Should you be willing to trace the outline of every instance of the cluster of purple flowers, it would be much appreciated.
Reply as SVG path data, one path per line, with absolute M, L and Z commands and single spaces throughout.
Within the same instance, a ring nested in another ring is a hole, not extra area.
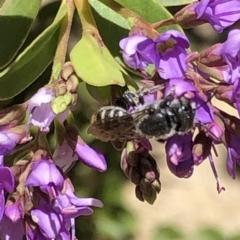
M 21 239 L 25 236 L 28 240 L 39 239 L 62 239 L 67 240 L 75 238 L 75 226 L 74 219 L 79 216 L 88 215 L 93 213 L 92 207 L 103 207 L 102 201 L 92 198 L 80 198 L 75 195 L 71 181 L 66 177 L 66 173 L 75 161 L 80 160 L 89 167 L 101 172 L 107 169 L 106 162 L 104 156 L 87 145 L 81 138 L 73 121 L 66 119 L 71 115 L 67 104 L 57 113 L 53 111 L 58 109 L 57 104 L 63 105 L 62 97 L 70 92 L 75 100 L 75 95 L 76 84 L 67 84 L 68 81 L 74 81 L 74 74 L 70 65 L 66 64 L 61 72 L 63 77 L 65 71 L 71 74 L 66 79 L 60 78 L 55 84 L 46 86 L 42 88 L 27 102 L 21 105 L 16 105 L 12 107 L 1 111 L 0 154 L 1 158 L 0 167 L 1 188 L 0 197 L 0 233 L 1 239 Z M 59 135 L 56 147 L 53 153 L 50 153 L 48 143 L 46 140 L 46 135 L 53 120 L 55 121 L 55 132 Z M 30 137 L 30 126 L 37 126 L 39 131 L 34 138 Z M 26 124 L 22 123 L 27 112 L 30 118 Z M 16 145 L 23 143 L 26 145 L 20 145 L 15 155 L 13 151 Z M 57 95 L 55 90 L 58 84 L 61 86 L 61 90 Z M 57 98 L 61 98 L 59 102 L 55 101 Z M 67 88 L 63 91 L 64 83 Z M 4 157 L 11 152 L 8 158 Z M 19 158 L 19 154 L 24 156 Z M 71 86 L 70 90 L 67 86 Z M 55 104 L 55 108 L 51 105 Z
M 155 38 L 150 38 L 145 30 L 131 31 L 129 36 L 120 41 L 120 46 L 125 63 L 130 67 L 141 72 L 147 83 L 152 80 L 153 84 L 164 83 L 166 87 L 162 92 L 163 98 L 174 92 L 175 98 L 186 97 L 195 105 L 195 117 L 194 121 L 195 135 L 193 131 L 182 135 L 174 135 L 167 140 L 165 146 L 167 163 L 171 172 L 177 176 L 183 178 L 188 178 L 193 174 L 194 166 L 198 165 L 208 157 L 216 179 L 218 192 L 224 189 L 220 184 L 218 176 L 215 167 L 211 149 L 215 150 L 215 145 L 220 143 L 224 144 L 227 150 L 227 155 L 226 164 L 229 175 L 234 179 L 236 172 L 236 163 L 240 164 L 240 154 L 238 146 L 240 142 L 240 133 L 239 131 L 240 119 L 231 115 L 220 109 L 210 101 L 214 95 L 220 100 L 225 102 L 236 108 L 240 114 L 239 94 L 240 84 L 240 30 L 235 29 L 229 32 L 227 40 L 223 43 L 212 46 L 208 49 L 200 53 L 196 52 L 192 53 L 189 48 L 190 44 L 188 39 L 182 32 L 175 30 L 170 30 L 161 33 Z M 195 26 L 207 22 L 211 24 L 215 30 L 220 32 L 225 28 L 233 24 L 240 19 L 240 1 L 208 0 L 203 0 L 195 3 L 188 6 L 175 15 L 174 20 L 183 26 Z M 148 70 L 154 68 L 153 73 Z M 157 100 L 156 98 L 150 102 Z M 165 22 L 163 21 L 159 26 Z

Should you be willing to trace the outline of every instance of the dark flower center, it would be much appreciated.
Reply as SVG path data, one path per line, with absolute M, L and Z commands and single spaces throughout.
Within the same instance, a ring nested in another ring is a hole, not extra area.
M 157 50 L 158 52 L 163 54 L 164 53 L 169 49 L 173 49 L 176 43 L 176 41 L 174 39 L 170 38 L 165 42 L 163 43 L 159 43 L 157 46 Z

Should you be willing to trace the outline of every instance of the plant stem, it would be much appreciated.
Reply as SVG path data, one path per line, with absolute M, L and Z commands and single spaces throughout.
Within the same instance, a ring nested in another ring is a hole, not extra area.
M 80 18 L 83 30 L 84 31 L 92 31 L 94 34 L 97 30 L 96 23 L 92 14 L 91 8 L 88 2 L 88 0 L 74 0 L 78 14 Z
M 74 0 L 63 0 L 62 3 L 63 4 L 65 3 L 67 6 L 67 13 L 62 23 L 59 37 L 59 41 L 54 60 L 53 64 L 52 73 L 51 79 L 50 82 L 53 82 L 57 80 L 62 67 L 65 62 L 66 55 L 67 51 L 68 44 L 70 33 L 71 28 L 72 24 L 73 16 L 75 9 Z

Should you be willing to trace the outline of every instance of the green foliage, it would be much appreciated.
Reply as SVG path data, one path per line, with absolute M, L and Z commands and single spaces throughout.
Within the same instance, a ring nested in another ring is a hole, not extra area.
M 89 2 L 92 7 L 100 16 L 113 24 L 118 26 L 129 31 L 130 29 L 127 20 L 117 13 L 110 8 L 108 7 L 98 0 L 89 0 Z M 109 36 L 111 37 L 113 36 L 112 32 L 111 31 Z M 105 30 L 107 33 L 109 29 L 105 29 Z M 115 30 L 114 33 L 115 35 Z M 98 24 L 98 21 L 97 22 Z
M 165 7 L 155 0 L 140 0 L 142 1 L 136 0 L 130 0 L 132 1 L 126 0 L 114 0 L 123 6 L 131 10 L 139 15 L 148 22 L 151 23 L 157 22 L 163 20 L 170 19 L 173 17 L 172 16 Z M 177 25 L 171 25 L 171 28 L 167 27 L 161 28 L 161 31 L 164 31 L 168 29 L 174 29 L 181 30 L 181 28 Z
M 201 230 L 197 233 L 196 238 L 196 240 L 217 240 L 215 239 L 222 240 L 226 240 L 225 236 L 221 233 L 219 229 L 211 228 L 206 228 Z
M 130 27 L 127 20 L 117 13 L 99 1 L 97 0 L 90 0 L 89 2 L 91 5 L 93 9 L 93 14 L 96 21 L 97 26 L 104 43 L 114 57 L 121 57 L 121 54 L 119 50 L 119 41 L 125 36 L 127 36 L 130 29 Z
M 0 33 L 1 31 L 0 38 L 0 69 L 6 66 L 14 57 L 24 42 L 30 30 L 30 28 L 40 8 L 41 0 L 33 0 L 35 1 L 23 0 L 19 1 L 13 0 L 6 0 L 3 5 L 0 1 L 0 5 L 3 7 L 0 10 Z
M 99 87 L 116 84 L 114 85 L 124 86 L 125 84 L 124 75 L 128 75 L 125 71 L 115 60 L 111 55 L 107 48 L 103 46 L 101 47 L 95 38 L 89 34 L 85 34 L 82 38 L 74 47 L 70 54 L 70 58 L 76 72 L 79 77 L 85 82 L 91 85 L 96 86 L 101 86 Z
M 0 82 L 1 86 L 0 91 L 0 100 L 4 100 L 9 99 L 17 95 L 27 88 L 31 84 L 39 77 L 51 62 L 53 60 L 57 46 L 59 38 L 60 25 L 63 19 L 66 14 L 66 6 L 62 5 L 53 23 L 28 46 L 9 66 L 0 73 Z
M 160 226 L 156 228 L 153 234 L 153 240 L 236 240 L 240 239 L 238 235 L 231 235 L 225 232 L 224 234 L 221 230 L 221 229 L 214 227 L 210 227 L 200 228 L 193 232 L 193 233 L 189 234 L 189 232 L 179 228 L 179 227 L 169 224 L 170 225 Z
M 182 237 L 184 236 L 181 230 L 180 231 L 177 227 L 171 226 L 163 226 L 159 227 L 155 230 L 153 240 L 181 240 L 185 239 Z
M 195 2 L 195 0 L 154 0 L 157 2 L 166 7 L 175 6 L 179 6 L 192 3 L 193 2 Z

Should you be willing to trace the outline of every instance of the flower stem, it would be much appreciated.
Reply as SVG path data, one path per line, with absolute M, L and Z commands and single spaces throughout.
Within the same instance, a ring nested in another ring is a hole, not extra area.
M 146 21 L 137 14 L 129 9 L 122 6 L 116 2 L 111 0 L 101 0 L 101 2 L 119 14 L 126 19 L 127 19 L 132 28 L 140 29 L 144 29 L 144 30 L 149 37 L 153 38 L 153 39 L 158 37 L 159 35 L 159 34 L 151 25 L 151 24 Z
M 62 3 L 67 5 L 67 13 L 62 23 L 59 37 L 59 41 L 54 60 L 53 64 L 52 73 L 51 79 L 50 82 L 53 82 L 57 80 L 62 67 L 65 62 L 66 55 L 67 51 L 68 44 L 70 33 L 72 22 L 74 12 L 75 8 L 74 4 L 74 0 L 63 0 Z
M 98 33 L 96 23 L 92 14 L 91 8 L 88 2 L 88 0 L 74 0 L 77 11 L 80 18 L 83 30 L 83 34 L 86 31 L 90 31 L 93 33 Z

